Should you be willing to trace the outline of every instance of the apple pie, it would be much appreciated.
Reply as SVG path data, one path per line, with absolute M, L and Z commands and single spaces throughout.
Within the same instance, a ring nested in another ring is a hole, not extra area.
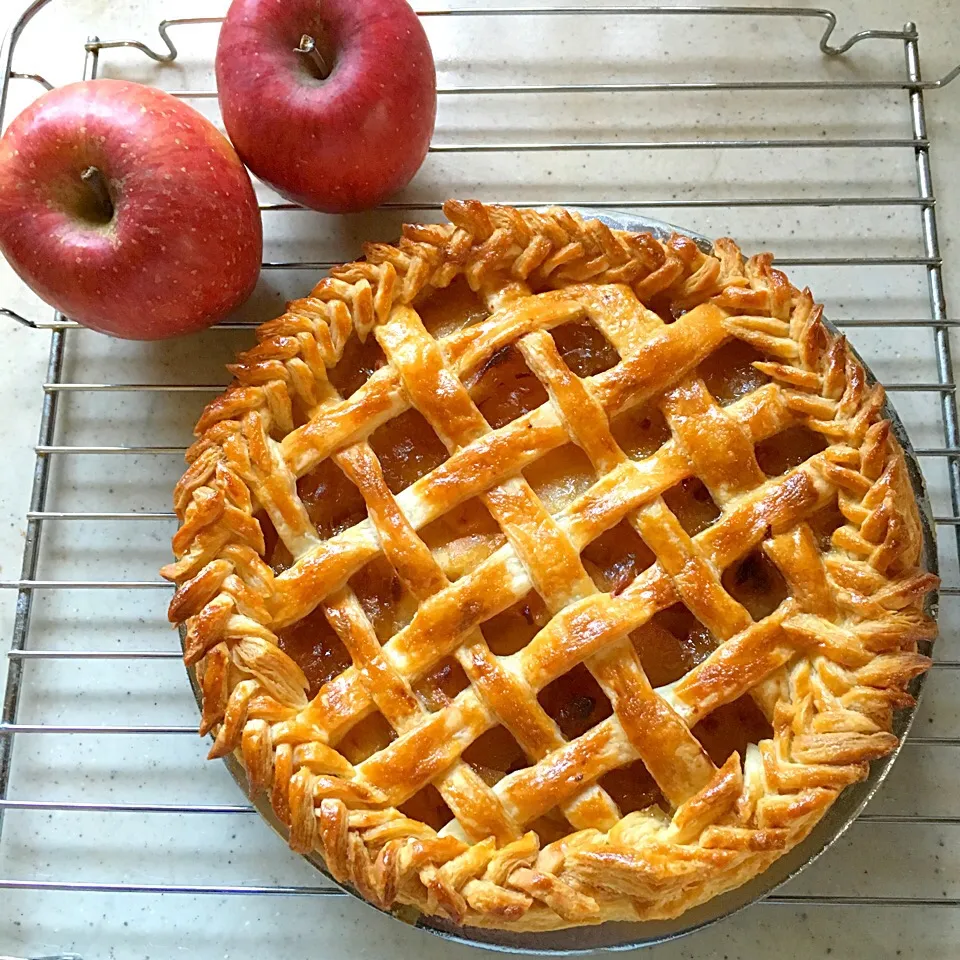
M 230 365 L 233 384 L 203 411 L 174 500 L 180 524 L 164 576 L 178 585 L 168 615 L 185 629 L 185 662 L 196 667 L 203 698 L 200 734 L 215 734 L 210 757 L 238 756 L 253 792 L 266 791 L 295 851 L 320 853 L 332 877 L 383 909 L 404 904 L 460 924 L 533 931 L 606 921 L 669 918 L 753 877 L 804 838 L 845 788 L 896 747 L 892 713 L 911 702 L 908 683 L 931 664 L 921 652 L 936 631 L 925 604 L 938 579 L 922 567 L 923 527 L 904 455 L 883 415 L 884 395 L 845 344 L 825 326 L 809 291 L 795 289 L 765 253 L 745 260 L 729 238 L 705 253 L 688 237 L 622 232 L 559 208 L 543 212 L 449 200 L 446 224 L 406 225 L 397 244 L 374 243 L 257 331 L 258 343 Z

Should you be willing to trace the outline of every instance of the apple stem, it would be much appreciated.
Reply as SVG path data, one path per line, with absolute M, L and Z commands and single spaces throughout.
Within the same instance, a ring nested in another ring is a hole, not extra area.
M 314 67 L 319 71 L 319 79 L 326 79 L 329 75 L 331 71 L 321 53 L 317 48 L 314 38 L 307 34 L 301 36 L 299 47 L 295 48 L 295 52 L 308 56 Z
M 90 189 L 94 196 L 98 211 L 106 223 L 112 218 L 114 213 L 114 205 L 108 187 L 106 179 L 101 171 L 96 166 L 90 166 L 81 173 L 81 179 Z

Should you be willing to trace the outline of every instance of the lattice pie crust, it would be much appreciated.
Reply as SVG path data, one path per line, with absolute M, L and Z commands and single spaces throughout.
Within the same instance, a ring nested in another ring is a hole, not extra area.
M 164 576 L 178 584 L 169 618 L 186 626 L 185 661 L 196 665 L 203 692 L 202 734 L 216 732 L 211 758 L 237 752 L 254 791 L 267 790 L 295 850 L 320 852 L 333 876 L 382 908 L 403 903 L 466 924 L 532 931 L 605 921 L 671 917 L 757 874 L 802 839 L 847 786 L 896 746 L 891 713 L 912 701 L 904 687 L 931 663 L 917 648 L 936 631 L 922 604 L 937 579 L 919 567 L 923 531 L 902 451 L 881 414 L 884 398 L 844 343 L 825 329 L 809 291 L 795 289 L 763 253 L 745 262 L 732 240 L 719 240 L 709 256 L 687 238 L 624 233 L 556 208 L 545 213 L 450 200 L 445 225 L 407 225 L 397 245 L 369 244 L 363 261 L 340 267 L 258 332 L 259 344 L 229 366 L 236 380 L 202 413 L 174 501 L 181 523 Z

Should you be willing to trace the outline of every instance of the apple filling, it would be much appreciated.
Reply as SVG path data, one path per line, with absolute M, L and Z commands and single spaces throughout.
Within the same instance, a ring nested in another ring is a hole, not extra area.
M 710 655 L 718 641 L 681 602 L 659 613 L 630 637 L 650 682 L 656 687 L 674 682 Z M 447 577 L 453 581 L 474 569 L 507 541 L 503 532 L 479 498 L 462 503 L 418 531 Z M 547 401 L 546 391 L 515 346 L 498 351 L 465 385 L 490 427 L 499 428 Z M 396 494 L 444 462 L 449 453 L 421 414 L 411 410 L 382 425 L 369 439 L 391 490 Z M 611 703 L 588 669 L 581 664 L 540 690 L 537 700 L 567 740 L 576 738 L 612 714 Z M 278 634 L 279 646 L 304 669 L 311 697 L 351 664 L 350 656 L 319 608 Z M 360 493 L 329 459 L 298 481 L 298 493 L 321 537 L 331 537 L 366 518 L 366 509 Z M 625 519 L 583 549 L 582 563 L 600 591 L 618 594 L 656 560 L 653 553 Z M 413 619 L 418 604 L 382 556 L 366 565 L 348 581 L 383 644 Z M 524 476 L 550 513 L 557 514 L 598 480 L 584 453 L 571 442 L 523 469 Z M 718 766 L 732 753 L 771 735 L 770 724 L 748 695 L 714 711 L 692 731 Z M 757 619 L 770 614 L 787 594 L 783 577 L 762 551 L 756 548 L 723 572 L 723 587 Z M 767 378 L 751 365 L 761 355 L 736 340 L 718 349 L 697 372 L 720 405 L 730 404 L 766 383 Z M 523 648 L 548 622 L 549 614 L 541 597 L 533 591 L 479 627 L 493 654 L 506 657 Z M 487 316 L 487 309 L 461 278 L 416 306 L 428 331 L 439 338 Z M 560 354 L 576 374 L 587 378 L 612 367 L 621 359 L 599 330 L 587 322 L 571 323 L 552 331 Z M 509 731 L 498 725 L 473 741 L 462 757 L 489 786 L 530 762 Z M 654 453 L 671 435 L 662 415 L 654 406 L 620 414 L 611 424 L 615 439 L 629 456 L 638 460 Z M 599 782 L 624 813 L 667 803 L 641 761 L 603 775 Z M 690 536 L 713 524 L 720 512 L 703 483 L 690 477 L 663 493 L 663 499 Z M 788 430 L 757 445 L 758 463 L 769 476 L 780 475 L 824 447 L 819 437 L 805 430 Z M 434 664 L 412 687 L 427 711 L 439 711 L 470 684 L 454 656 Z M 330 378 L 344 397 L 356 390 L 385 359 L 371 336 L 364 345 L 352 340 Z M 336 746 L 352 762 L 360 762 L 388 744 L 397 734 L 377 711 L 353 727 Z M 402 805 L 403 812 L 438 829 L 453 817 L 436 787 L 427 786 Z M 278 572 L 293 562 L 266 517 L 259 515 L 267 542 L 267 560 Z M 545 844 L 570 832 L 567 820 L 556 810 L 532 824 Z M 843 520 L 834 506 L 812 517 L 811 527 L 825 543 Z

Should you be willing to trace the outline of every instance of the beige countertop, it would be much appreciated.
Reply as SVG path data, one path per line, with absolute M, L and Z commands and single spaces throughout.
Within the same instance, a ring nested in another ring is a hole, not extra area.
M 923 258 L 919 206 L 889 199 L 918 196 L 912 147 L 433 153 L 402 199 L 429 204 L 450 196 L 528 202 L 615 200 L 709 235 L 732 234 L 747 251 L 766 249 L 793 260 L 848 257 Z M 896 904 L 896 898 L 960 901 L 960 822 L 960 781 L 956 747 L 928 741 L 960 737 L 960 672 L 944 666 L 932 670 L 912 738 L 867 814 L 823 858 L 778 893 L 795 899 L 753 907 L 709 929 L 652 950 L 657 958 L 956 957 L 960 935 L 960 906 Z M 751 16 L 620 16 L 428 19 L 441 86 L 540 83 L 721 80 L 903 79 L 904 45 L 898 40 L 867 40 L 837 59 L 820 55 L 818 20 Z M 69 949 L 86 958 L 341 957 L 467 957 L 468 949 L 402 926 L 352 899 L 17 889 L 0 893 L 0 953 L 33 956 Z M 442 96 L 435 143 L 911 138 L 907 90 L 875 90 Z M 147 885 L 314 885 L 326 882 L 251 814 L 107 812 L 24 809 L 7 811 L 0 836 L 0 880 Z M 25 664 L 20 724 L 194 726 L 197 713 L 164 616 L 167 589 L 37 591 L 28 648 L 37 651 L 154 651 L 156 659 L 34 658 Z M 204 763 L 205 746 L 192 734 L 129 735 L 57 734 L 17 734 L 9 796 L 14 799 L 121 804 L 241 804 L 245 801 L 221 765 Z M 50 335 L 0 318 L 6 336 L 0 358 L 0 445 L 6 461 L 0 476 L 0 581 L 19 578 Z M 27 28 L 15 54 L 14 69 L 61 84 L 82 76 L 86 35 L 159 43 L 155 25 L 164 18 L 223 15 L 227 0 L 52 1 Z M 251 333 L 215 331 L 166 344 L 123 343 L 76 329 L 67 333 L 63 381 L 76 383 L 225 384 L 224 364 Z M 172 521 L 45 520 L 39 579 L 151 581 L 168 555 Z M 56 444 L 184 446 L 208 392 L 158 390 L 149 393 L 77 392 L 61 395 Z M 47 510 L 165 512 L 182 462 L 178 456 L 54 455 Z M 803 263 L 788 268 L 793 280 L 809 284 L 833 320 L 929 318 L 925 264 L 831 265 Z M 388 211 L 337 219 L 308 212 L 264 212 L 267 261 L 338 260 L 356 255 L 362 237 L 394 237 L 403 217 L 438 217 L 436 210 Z M 925 79 L 935 79 L 960 62 L 960 21 L 949 0 L 856 0 L 838 5 L 835 43 L 864 28 L 896 29 L 916 20 Z M 925 94 L 949 316 L 959 316 L 960 270 L 951 264 L 960 210 L 960 84 Z M 131 48 L 102 52 L 99 73 L 154 83 L 173 90 L 211 90 L 216 25 L 173 28 L 181 56 L 163 68 Z M 932 330 L 855 328 L 850 337 L 884 383 L 921 384 L 937 380 Z M 242 317 L 264 321 L 316 282 L 318 270 L 267 270 Z M 919 448 L 945 445 L 939 393 L 893 391 L 892 398 Z M 53 315 L 0 263 L 0 304 L 40 321 Z M 923 459 L 935 515 L 951 516 L 946 459 Z M 960 660 L 956 631 L 959 597 L 943 600 L 937 659 Z M 697 205 L 704 199 L 872 198 L 858 205 Z M 943 582 L 960 584 L 954 529 L 938 527 Z M 16 591 L 0 589 L 0 654 L 11 642 Z M 7 121 L 40 90 L 20 79 L 12 84 Z M 215 99 L 189 100 L 217 120 Z M 13 20 L 19 0 L 6 0 L 0 19 Z M 827 897 L 867 899 L 850 906 Z

